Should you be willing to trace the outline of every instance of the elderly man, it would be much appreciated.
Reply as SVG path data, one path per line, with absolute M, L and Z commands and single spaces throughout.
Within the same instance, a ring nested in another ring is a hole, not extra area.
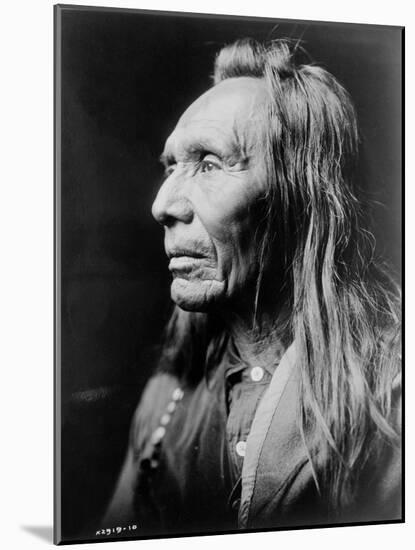
M 176 305 L 168 325 L 158 367 L 148 383 L 132 422 L 127 457 L 104 521 L 120 525 L 137 524 L 136 536 L 352 522 L 400 519 L 400 371 L 399 298 L 392 282 L 375 264 L 362 228 L 353 179 L 358 137 L 355 113 L 349 96 L 333 76 L 319 66 L 296 63 L 297 48 L 280 39 L 265 46 L 247 39 L 222 49 L 215 62 L 215 84 L 186 110 L 166 143 L 162 156 L 166 177 L 153 205 L 153 216 L 165 229 L 165 248 L 172 277 L 171 296 Z

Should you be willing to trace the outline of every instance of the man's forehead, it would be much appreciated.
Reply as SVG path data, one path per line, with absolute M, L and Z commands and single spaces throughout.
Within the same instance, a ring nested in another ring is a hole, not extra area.
M 177 126 L 184 126 L 200 119 L 224 120 L 238 118 L 245 120 L 255 114 L 259 104 L 265 101 L 266 95 L 266 90 L 264 82 L 262 79 L 250 77 L 240 77 L 227 79 L 208 90 L 193 102 L 186 110 L 180 118 Z
M 232 139 L 237 142 L 246 141 L 250 134 L 253 142 L 256 138 L 256 132 L 252 131 L 258 122 L 261 111 L 261 107 L 266 101 L 266 89 L 263 81 L 257 78 L 245 77 L 239 77 L 225 80 L 207 91 L 192 103 L 179 120 L 174 131 L 166 142 L 166 148 L 168 149 L 179 141 L 184 147 L 191 146 L 192 141 L 215 141 L 219 146 L 226 147 Z

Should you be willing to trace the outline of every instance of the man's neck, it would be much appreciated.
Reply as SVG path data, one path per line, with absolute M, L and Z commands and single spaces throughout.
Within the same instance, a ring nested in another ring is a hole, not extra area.
M 248 363 L 265 367 L 272 364 L 278 363 L 290 343 L 290 339 L 288 325 L 288 315 L 284 313 L 277 316 L 277 319 L 272 319 L 265 315 L 260 316 L 254 323 L 238 316 L 232 316 L 228 321 L 228 330 L 242 359 Z

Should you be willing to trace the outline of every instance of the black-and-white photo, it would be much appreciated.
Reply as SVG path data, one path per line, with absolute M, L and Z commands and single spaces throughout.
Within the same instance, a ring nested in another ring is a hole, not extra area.
M 99 541 L 402 521 L 401 374 L 402 27 L 59 6 L 55 8 L 56 159 L 57 297 L 59 314 L 56 319 L 55 543 Z

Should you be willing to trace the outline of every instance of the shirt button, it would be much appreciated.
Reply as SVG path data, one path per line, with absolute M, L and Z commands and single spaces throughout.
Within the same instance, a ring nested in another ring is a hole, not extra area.
M 250 374 L 251 378 L 254 382 L 258 382 L 263 379 L 264 374 L 264 370 L 262 367 L 258 366 L 252 368 Z
M 236 445 L 236 452 L 239 456 L 243 457 L 245 456 L 246 448 L 246 442 L 244 441 L 238 441 Z

